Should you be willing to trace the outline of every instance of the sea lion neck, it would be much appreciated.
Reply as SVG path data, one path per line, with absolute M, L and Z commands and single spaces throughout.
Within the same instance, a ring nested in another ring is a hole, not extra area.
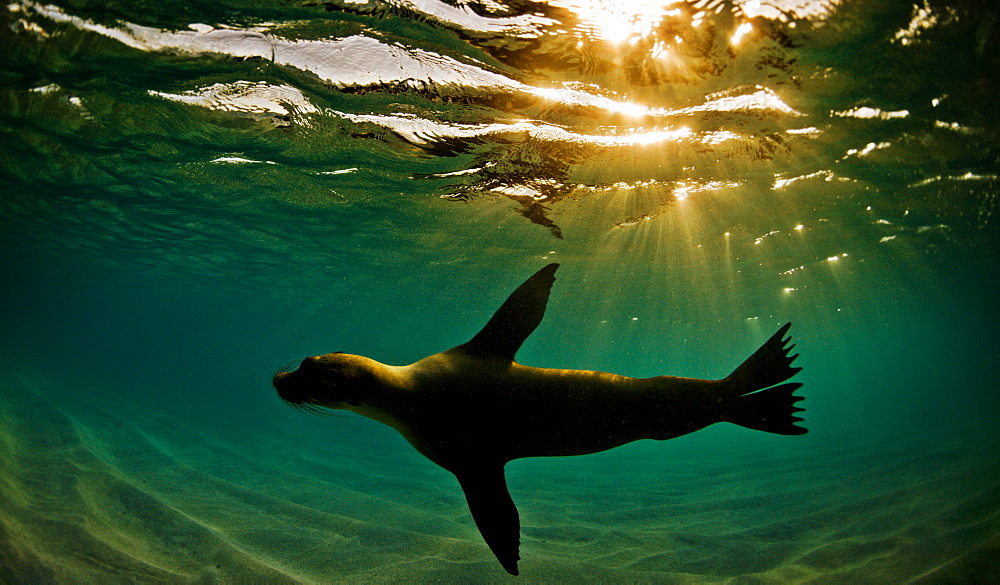
M 398 429 L 401 414 L 411 408 L 410 394 L 414 388 L 408 372 L 409 367 L 388 365 L 363 356 L 343 354 L 352 362 L 351 377 L 354 388 L 353 399 L 349 400 L 346 409 Z

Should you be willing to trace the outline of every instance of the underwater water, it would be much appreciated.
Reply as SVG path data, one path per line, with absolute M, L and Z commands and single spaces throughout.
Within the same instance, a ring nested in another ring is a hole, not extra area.
M 1000 364 L 997 356 L 1000 162 L 998 6 L 984 1 L 695 0 L 670 2 L 437 0 L 14 2 L 0 9 L 0 153 L 0 583 L 165 582 L 296 582 L 983 583 L 1000 581 Z M 650 376 L 725 377 L 784 322 L 792 322 L 807 435 L 779 436 L 722 423 L 671 441 L 641 441 L 589 456 L 516 460 L 506 476 L 521 519 L 520 577 L 508 576 L 482 541 L 455 478 L 420 455 L 393 429 L 357 415 L 313 416 L 287 407 L 270 386 L 274 372 L 307 356 L 343 351 L 403 365 L 469 340 L 523 280 L 550 261 L 561 264 L 544 320 L 517 355 L 522 364 Z

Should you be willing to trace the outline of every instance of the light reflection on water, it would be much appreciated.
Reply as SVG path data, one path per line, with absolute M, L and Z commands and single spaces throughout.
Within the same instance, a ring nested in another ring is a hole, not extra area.
M 130 142 L 148 154 L 150 184 L 172 184 L 198 200 L 205 189 L 234 191 L 213 200 L 242 201 L 238 208 L 265 210 L 274 205 L 349 214 L 377 201 L 372 184 L 387 194 L 380 204 L 400 209 L 435 205 L 434 200 L 467 201 L 501 198 L 512 205 L 420 212 L 424 217 L 466 215 L 470 226 L 497 221 L 496 214 L 514 212 L 558 238 L 588 242 L 625 229 L 642 230 L 648 240 L 677 242 L 669 226 L 649 229 L 684 201 L 685 233 L 698 242 L 727 231 L 742 234 L 733 241 L 757 246 L 775 230 L 804 222 L 885 245 L 956 228 L 946 208 L 928 205 L 919 214 L 895 191 L 957 183 L 994 184 L 997 176 L 979 162 L 993 135 L 979 116 L 963 114 L 968 86 L 939 83 L 920 91 L 896 91 L 887 71 L 869 84 L 836 54 L 874 8 L 831 1 L 643 2 L 448 3 L 426 1 L 297 3 L 281 14 L 231 11 L 226 19 L 198 19 L 195 10 L 185 25 L 158 26 L 140 12 L 115 14 L 30 2 L 8 4 L 11 38 L 35 52 L 60 54 L 60 38 L 78 39 L 70 59 L 120 53 L 158 74 L 130 76 L 127 70 L 105 72 L 125 93 L 95 89 L 45 69 L 25 80 L 24 111 L 43 110 L 50 121 L 90 133 L 96 143 Z M 880 8 L 876 63 L 921 59 L 938 64 L 945 49 L 933 39 L 968 31 L 970 59 L 982 54 L 988 33 L 966 16 L 972 9 L 927 4 Z M 874 204 L 886 223 L 848 225 L 829 214 L 846 196 L 863 208 Z M 253 162 L 267 163 L 270 189 L 242 189 L 233 179 Z M 260 225 L 254 231 L 272 234 L 241 245 L 308 249 L 314 245 Z M 115 219 L 142 231 L 142 220 L 112 195 L 86 205 L 91 210 L 115 210 Z M 13 216 L 28 214 L 33 222 L 55 221 L 37 202 L 15 197 L 9 204 Z M 79 171 L 97 176 L 123 162 L 89 155 Z M 982 229 L 995 204 L 989 199 L 971 203 L 982 209 L 965 228 Z M 201 140 L 177 141 L 170 133 L 179 125 Z M 53 176 L 71 166 L 54 160 Z M 316 227 L 341 224 L 316 216 Z M 405 227 L 392 237 L 408 238 Z

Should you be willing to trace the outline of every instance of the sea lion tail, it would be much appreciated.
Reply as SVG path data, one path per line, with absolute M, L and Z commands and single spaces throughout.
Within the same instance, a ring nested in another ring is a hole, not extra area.
M 791 366 L 792 362 L 797 358 L 799 354 L 787 355 L 795 346 L 793 345 L 786 347 L 791 338 L 783 339 L 792 324 L 788 323 L 783 326 L 754 353 L 741 364 L 726 380 L 731 383 L 736 394 L 740 396 L 773 386 L 789 379 L 799 372 L 801 368 Z
M 797 374 L 802 369 L 791 365 L 799 354 L 788 355 L 795 345 L 788 345 L 790 338 L 784 338 L 792 324 L 788 323 L 783 326 L 726 379 L 733 395 L 728 409 L 723 415 L 723 420 L 749 428 L 783 435 L 797 435 L 806 433 L 807 429 L 794 425 L 802 419 L 794 414 L 803 410 L 794 405 L 804 398 L 792 394 L 803 384 L 792 383 L 775 386 Z
M 789 383 L 739 397 L 734 400 L 729 411 L 724 417 L 725 421 L 749 428 L 782 435 L 799 435 L 807 433 L 807 429 L 794 425 L 803 419 L 794 413 L 805 410 L 794 405 L 804 398 L 793 395 L 794 391 L 801 387 L 802 383 Z

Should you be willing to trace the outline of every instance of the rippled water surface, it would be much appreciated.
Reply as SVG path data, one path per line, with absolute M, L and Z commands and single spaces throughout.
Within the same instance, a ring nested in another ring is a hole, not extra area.
M 528 582 L 987 582 L 1000 579 L 1000 407 L 996 343 L 1000 126 L 997 115 L 999 10 L 989 1 L 698 0 L 691 2 L 427 0 L 78 2 L 13 2 L 0 8 L 0 348 L 0 582 L 209 582 L 498 581 L 508 578 L 477 533 L 454 478 L 415 453 L 393 430 L 353 415 L 312 417 L 284 407 L 269 384 L 272 373 L 286 363 L 337 349 L 400 365 L 469 340 L 516 285 L 549 261 L 561 264 L 545 320 L 517 357 L 529 365 L 603 370 L 634 376 L 724 377 L 785 321 L 794 323 L 809 435 L 784 438 L 723 424 L 667 443 L 645 441 L 590 457 L 517 461 L 507 470 L 522 522 L 521 579 Z

